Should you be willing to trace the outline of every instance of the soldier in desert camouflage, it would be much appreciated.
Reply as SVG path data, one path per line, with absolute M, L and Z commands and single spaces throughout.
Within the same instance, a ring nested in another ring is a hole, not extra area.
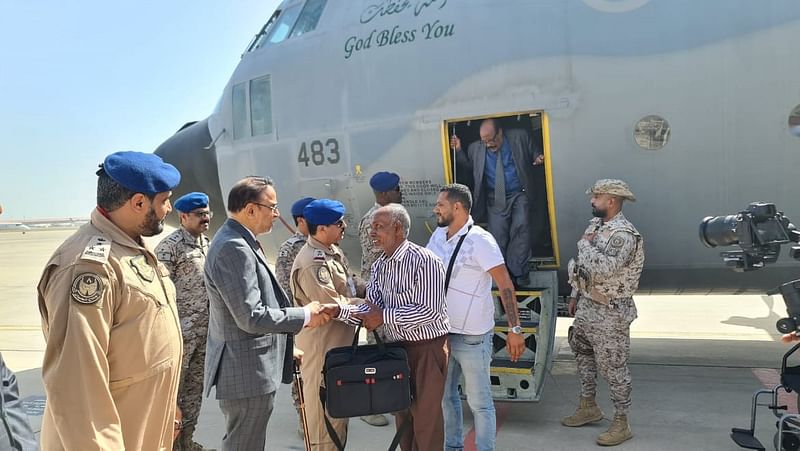
M 578 374 L 581 384 L 580 406 L 574 414 L 562 419 L 562 425 L 576 427 L 602 420 L 604 415 L 595 401 L 597 369 L 608 382 L 615 411 L 614 419 L 607 431 L 599 435 L 596 443 L 612 447 L 633 437 L 626 418 L 631 404 L 631 375 L 627 364 L 630 353 L 630 324 L 637 316 L 637 310 L 632 297 L 638 286 L 644 260 L 643 240 L 636 228 L 622 215 L 623 200 L 636 201 L 626 182 L 612 179 L 603 179 L 597 181 L 587 192 L 591 197 L 593 218 L 579 242 L 577 259 L 569 262 L 568 270 L 572 293 L 569 299 L 569 313 L 576 317 L 568 336 L 569 344 L 576 357 Z
M 193 434 L 196 427 L 202 401 L 204 364 L 208 326 L 208 301 L 204 279 L 204 268 L 209 241 L 204 232 L 208 230 L 210 219 L 214 216 L 209 207 L 209 199 L 205 193 L 193 192 L 183 196 L 175 201 L 174 208 L 179 212 L 181 227 L 163 239 L 155 249 L 157 258 L 167 267 L 177 292 L 177 307 L 180 320 L 184 347 L 184 353 L 181 371 L 181 379 L 178 396 L 178 405 L 183 415 L 181 433 L 173 446 L 174 450 L 190 451 L 203 450 L 202 446 L 193 440 Z

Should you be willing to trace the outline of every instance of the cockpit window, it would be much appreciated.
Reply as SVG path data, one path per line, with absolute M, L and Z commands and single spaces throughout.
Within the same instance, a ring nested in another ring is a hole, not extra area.
M 282 10 L 277 10 L 254 38 L 248 47 L 246 52 L 251 52 L 262 47 L 267 43 L 277 44 L 289 38 L 298 37 L 315 29 L 328 0 L 308 0 L 304 3 L 298 1 Z
M 280 14 L 281 10 L 276 10 L 267 22 L 253 39 L 247 49 L 247 53 L 253 51 L 263 46 L 267 42 L 266 38 L 271 30 L 272 26 Z
M 299 17 L 290 34 L 290 38 L 297 37 L 314 30 L 318 23 L 326 4 L 326 0 L 307 0 Z
M 233 86 L 232 96 L 233 106 L 233 134 L 234 140 L 237 140 L 246 137 L 250 135 L 250 131 L 248 127 L 247 116 L 247 106 L 246 87 L 245 83 L 240 83 Z
M 265 135 L 271 134 L 273 130 L 271 104 L 271 88 L 270 75 L 250 80 L 250 101 L 251 127 L 253 136 Z
M 268 40 L 270 43 L 274 44 L 284 41 L 289 35 L 291 30 L 301 11 L 301 4 L 296 4 L 289 7 L 282 11 L 277 21 L 273 27 Z

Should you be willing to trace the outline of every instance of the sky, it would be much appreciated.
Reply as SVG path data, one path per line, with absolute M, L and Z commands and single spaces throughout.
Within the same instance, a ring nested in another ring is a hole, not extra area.
M 95 204 L 96 168 L 108 154 L 122 149 L 151 152 L 186 122 L 207 118 L 217 102 L 244 49 L 278 6 L 279 0 L 242 0 L 210 1 L 166 0 L 112 1 L 0 0 L 0 159 L 0 203 L 5 211 L 0 220 L 71 217 L 87 218 Z

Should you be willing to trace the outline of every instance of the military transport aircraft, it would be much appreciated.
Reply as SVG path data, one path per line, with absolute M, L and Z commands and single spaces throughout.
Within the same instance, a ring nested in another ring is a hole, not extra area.
M 404 202 L 412 216 L 412 240 L 424 244 L 436 223 L 431 211 L 440 185 L 454 181 L 468 182 L 449 147 L 450 136 L 457 135 L 465 145 L 478 137 L 478 125 L 483 118 L 497 118 L 505 128 L 525 129 L 545 154 L 545 165 L 530 168 L 539 185 L 539 204 L 531 225 L 542 219 L 533 249 L 537 266 L 530 303 L 530 350 L 536 353 L 533 386 L 504 378 L 509 374 L 530 377 L 530 368 L 513 368 L 506 362 L 497 364 L 498 398 L 535 399 L 540 391 L 552 347 L 556 270 L 563 270 L 591 214 L 585 190 L 598 178 L 626 179 L 639 200 L 624 211 L 646 238 L 646 264 L 641 289 L 673 292 L 765 290 L 792 276 L 792 262 L 782 261 L 766 271 L 738 274 L 724 268 L 717 251 L 699 246 L 696 229 L 703 216 L 736 213 L 755 200 L 772 201 L 790 217 L 800 218 L 800 206 L 794 192 L 794 172 L 800 165 L 800 92 L 796 37 L 800 34 L 800 3 L 793 0 L 754 1 L 741 0 L 285 0 L 247 46 L 214 111 L 206 119 L 186 124 L 155 151 L 183 172 L 180 193 L 202 189 L 212 197 L 212 208 L 222 212 L 226 193 L 235 181 L 251 173 L 274 178 L 282 206 L 306 195 L 339 199 L 347 205 L 349 223 L 354 224 L 375 201 L 367 180 L 375 172 L 388 169 L 401 174 Z M 352 261 L 358 261 L 357 229 L 349 228 L 342 246 Z M 277 229 L 263 240 L 269 254 L 288 236 Z

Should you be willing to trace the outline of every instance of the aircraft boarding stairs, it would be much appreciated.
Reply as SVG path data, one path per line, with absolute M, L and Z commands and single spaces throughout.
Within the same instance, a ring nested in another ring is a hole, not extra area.
M 493 344 L 493 356 L 490 370 L 492 395 L 496 401 L 539 401 L 547 375 L 552 364 L 557 312 L 558 287 L 556 270 L 533 270 L 530 275 L 531 282 L 530 287 L 520 287 L 516 292 L 523 332 L 525 337 L 526 349 L 518 362 L 512 362 L 506 347 L 506 338 L 508 331 L 508 322 L 497 291 L 492 291 L 495 298 L 495 324 Z
M 781 369 L 781 383 L 770 390 L 764 389 L 756 391 L 753 395 L 751 407 L 750 429 L 732 428 L 731 437 L 736 444 L 743 448 L 764 451 L 765 447 L 755 436 L 757 406 L 765 407 L 773 412 L 778 419 L 776 424 L 777 430 L 773 438 L 775 449 L 779 451 L 795 451 L 800 450 L 800 414 L 786 413 L 788 405 L 779 405 L 778 396 L 780 391 L 800 393 L 800 365 L 794 366 L 787 366 L 787 359 L 800 347 L 799 343 L 790 349 L 783 357 Z M 771 395 L 769 403 L 758 403 L 762 395 Z

